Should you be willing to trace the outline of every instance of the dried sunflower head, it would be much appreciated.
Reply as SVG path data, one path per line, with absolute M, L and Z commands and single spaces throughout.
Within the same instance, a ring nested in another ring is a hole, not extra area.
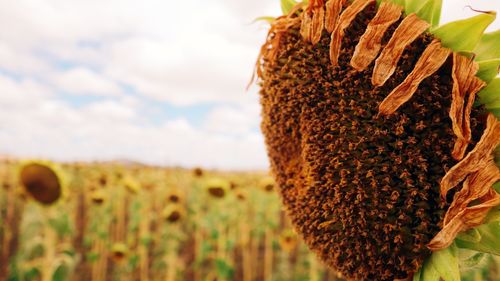
M 212 178 L 206 181 L 205 187 L 208 193 L 211 197 L 220 199 L 225 197 L 227 193 L 230 189 L 229 183 L 225 180 L 218 178 Z
M 182 203 L 184 200 L 184 196 L 176 187 L 168 192 L 166 198 L 167 198 L 167 202 L 171 203 L 178 204 Z
M 101 189 L 97 189 L 91 192 L 91 200 L 94 204 L 98 205 L 102 205 L 106 200 L 107 197 L 105 191 Z
M 127 191 L 133 194 L 137 194 L 141 190 L 141 186 L 140 185 L 136 180 L 128 176 L 123 178 L 123 184 Z
M 285 205 L 294 225 L 305 241 L 325 262 L 348 278 L 358 280 L 391 280 L 400 279 L 456 281 L 460 279 L 457 252 L 464 248 L 500 255 L 499 220 L 492 219 L 500 204 L 500 196 L 493 186 L 500 178 L 500 171 L 494 159 L 494 152 L 500 141 L 500 79 L 496 78 L 500 64 L 500 31 L 483 33 L 496 17 L 495 12 L 480 12 L 475 17 L 438 26 L 441 13 L 441 0 L 400 0 L 386 1 L 364 0 L 312 0 L 302 3 L 282 0 L 285 15 L 274 19 L 257 61 L 256 72 L 261 87 L 262 125 L 272 169 Z M 472 236 L 466 231 L 475 231 Z
M 279 244 L 282 250 L 288 253 L 292 252 L 297 246 L 298 242 L 298 238 L 296 234 L 291 230 L 287 229 L 289 230 L 285 230 L 280 234 L 279 239 Z
M 260 187 L 266 192 L 271 192 L 274 190 L 275 186 L 275 182 L 273 178 L 269 176 L 265 176 L 267 177 L 262 178 L 260 182 Z
M 120 263 L 125 261 L 128 253 L 128 248 L 126 244 L 122 243 L 115 243 L 112 245 L 111 254 L 112 260 L 117 263 Z
M 164 208 L 162 212 L 162 216 L 167 222 L 172 223 L 176 223 L 182 220 L 183 217 L 185 217 L 185 211 L 181 206 L 176 204 L 177 205 L 168 205 Z
M 195 177 L 199 177 L 198 178 L 203 176 L 204 172 L 202 168 L 198 167 L 197 167 L 193 169 L 193 173 Z
M 58 200 L 62 198 L 64 194 L 64 186 L 62 174 L 54 164 L 46 161 L 45 162 L 37 161 L 30 161 L 21 165 L 19 173 L 19 180 L 24 189 L 24 192 L 36 201 L 47 206 L 55 204 Z

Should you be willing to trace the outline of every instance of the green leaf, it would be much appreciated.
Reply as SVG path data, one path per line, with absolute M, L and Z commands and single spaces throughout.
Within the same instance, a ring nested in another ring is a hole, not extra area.
M 298 3 L 293 0 L 281 0 L 281 8 L 284 15 L 288 15 L 292 9 L 292 8 Z
M 270 23 L 268 24 L 272 24 L 276 19 L 275 17 L 267 16 L 261 16 L 263 17 L 259 17 L 253 20 L 255 21 L 252 22 L 256 23 L 254 22 L 264 21 Z
M 474 250 L 485 253 L 488 253 L 500 256 L 500 235 L 498 235 L 500 232 L 500 222 L 493 222 L 488 224 L 484 224 L 476 228 L 479 232 L 481 236 L 481 241 L 477 243 L 474 243 L 457 239 L 456 243 L 459 248 L 462 248 Z
M 489 33 L 485 33 L 481 38 L 480 42 L 474 50 L 474 52 L 478 61 L 483 60 L 500 59 L 500 30 Z
M 69 274 L 69 270 L 67 266 L 68 265 L 62 264 L 54 271 L 52 278 L 53 281 L 64 281 L 68 279 Z
M 460 281 L 460 275 L 458 259 L 457 254 L 457 249 L 454 243 L 451 246 L 445 249 L 438 251 L 434 252 L 431 256 L 429 260 L 430 265 L 432 265 L 439 274 L 441 278 L 445 281 Z M 424 275 L 424 280 L 427 281 L 427 280 Z
M 475 243 L 481 241 L 481 236 L 478 230 L 474 228 L 462 233 L 460 233 L 457 237 L 457 239 L 461 239 L 459 240 Z
M 412 280 L 415 281 L 420 281 L 421 279 L 422 272 L 422 268 L 420 268 L 414 275 Z
M 405 10 L 406 14 L 416 13 L 420 8 L 424 5 L 425 1 L 419 0 L 406 0 L 405 5 Z M 428 0 L 427 2 L 429 2 Z
M 490 210 L 490 211 L 485 219 L 484 224 L 487 224 L 495 222 L 500 222 L 500 206 L 498 206 Z M 499 187 L 500 187 L 500 183 L 496 186 Z
M 489 109 L 487 110 L 495 115 L 493 116 L 496 116 L 499 121 L 500 119 L 500 108 L 496 109 Z M 495 189 L 499 192 L 500 192 L 500 188 Z M 500 166 L 499 162 L 497 162 L 497 166 L 498 165 Z
M 439 273 L 430 261 L 430 259 L 424 263 L 421 274 L 420 281 L 440 281 L 440 275 Z
M 404 8 L 406 5 L 406 1 L 404 0 L 388 0 L 388 2 L 390 2 L 400 6 Z
M 235 270 L 229 263 L 224 260 L 220 259 L 218 259 L 215 261 L 216 265 L 217 275 L 222 279 L 227 279 L 225 280 L 232 279 L 234 274 Z
M 492 80 L 498 75 L 500 67 L 500 59 L 490 59 L 492 60 L 487 60 L 478 62 L 479 66 L 479 70 L 476 75 L 484 81 L 488 83 Z
M 426 21 L 431 24 L 432 27 L 436 27 L 439 24 L 442 5 L 442 0 L 427 0 L 418 10 L 416 13 L 420 18 Z
M 457 52 L 472 52 L 476 47 L 480 41 L 486 28 L 496 19 L 496 12 L 488 12 L 467 19 L 451 22 L 430 30 L 434 35 L 441 39 L 443 46 L 451 49 Z
M 480 97 L 480 102 L 488 107 L 489 106 L 497 100 L 500 99 L 500 78 L 495 78 L 484 88 L 478 93 L 479 99 Z
M 487 254 L 479 252 L 474 254 L 468 258 L 460 262 L 460 266 L 462 266 L 466 268 L 474 268 L 481 264 L 484 260 L 484 258 L 488 256 Z

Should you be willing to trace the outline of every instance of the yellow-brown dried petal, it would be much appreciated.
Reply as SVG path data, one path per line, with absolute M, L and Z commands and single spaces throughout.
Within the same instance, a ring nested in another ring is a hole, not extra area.
M 453 67 L 452 74 L 453 82 L 452 99 L 450 111 L 450 117 L 452 121 L 452 127 L 457 139 L 451 156 L 456 160 L 460 160 L 464 157 L 467 147 L 471 140 L 470 115 L 475 98 L 477 92 L 487 84 L 475 76 L 479 68 L 478 64 L 471 59 L 467 58 L 456 53 L 453 53 Z M 468 100 L 466 105 L 464 102 L 468 94 Z
M 330 33 L 332 33 L 336 26 L 342 8 L 345 2 L 345 0 L 329 0 L 326 2 L 325 9 L 325 26 L 326 30 Z
M 462 232 L 474 227 L 479 226 L 483 222 L 491 208 L 500 205 L 500 195 L 491 188 L 488 193 L 481 201 L 482 203 L 478 205 L 464 209 L 458 214 L 447 224 L 443 228 L 431 241 L 427 246 L 431 251 L 437 251 L 446 248 L 452 244 L 458 233 Z
M 330 50 L 330 59 L 333 66 L 338 66 L 338 59 L 341 48 L 341 44 L 345 29 L 350 26 L 351 23 L 359 13 L 365 9 L 368 5 L 375 2 L 374 0 L 355 0 L 352 4 L 345 9 L 341 15 L 338 23 L 331 35 Z
M 467 156 L 448 171 L 441 181 L 440 190 L 442 198 L 445 198 L 448 191 L 456 186 L 470 174 L 486 167 L 493 157 L 492 154 L 500 142 L 500 123 L 492 113 L 488 115 L 486 128 L 480 140 L 476 145 L 476 146 Z
M 430 24 L 419 18 L 414 14 L 410 14 L 404 19 L 395 31 L 393 35 L 379 57 L 376 61 L 372 78 L 372 84 L 376 86 L 382 86 L 393 74 L 397 66 L 401 56 L 406 47 L 410 44 L 421 34 L 430 27 Z
M 455 216 L 463 210 L 473 201 L 486 195 L 495 182 L 500 181 L 500 169 L 496 165 L 494 161 L 490 161 L 485 168 L 473 173 L 467 177 L 461 190 L 455 194 L 454 198 L 444 218 L 444 225 L 448 224 Z
M 366 30 L 355 49 L 353 56 L 351 60 L 351 64 L 356 70 L 361 71 L 367 68 L 370 63 L 376 58 L 380 51 L 383 37 L 388 28 L 400 18 L 402 10 L 400 6 L 387 2 L 383 2 L 380 7 L 376 15 L 368 25 Z
M 320 41 L 324 27 L 325 10 L 322 6 L 317 8 L 313 9 L 313 14 L 312 18 L 310 36 L 310 41 L 313 45 L 318 43 Z
M 422 81 L 437 71 L 444 63 L 448 57 L 451 51 L 449 49 L 442 47 L 438 40 L 434 40 L 426 49 L 416 64 L 414 69 L 399 86 L 396 87 L 382 102 L 379 106 L 379 113 L 383 115 L 389 115 L 395 112 L 399 107 L 410 99 L 413 95 Z

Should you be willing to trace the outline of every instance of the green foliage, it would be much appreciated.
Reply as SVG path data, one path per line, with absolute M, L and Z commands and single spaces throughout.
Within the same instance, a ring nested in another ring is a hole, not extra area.
M 467 19 L 451 22 L 430 30 L 434 35 L 441 39 L 442 45 L 457 52 L 472 52 L 481 40 L 486 29 L 496 18 L 496 12 L 490 12 L 488 13 L 484 13 Z
M 489 33 L 485 33 L 481 38 L 479 43 L 474 50 L 474 52 L 478 61 L 482 61 L 496 59 L 500 59 L 500 30 Z
M 293 0 L 281 0 L 281 8 L 282 12 L 284 15 L 288 15 L 292 9 L 298 2 L 297 2 Z

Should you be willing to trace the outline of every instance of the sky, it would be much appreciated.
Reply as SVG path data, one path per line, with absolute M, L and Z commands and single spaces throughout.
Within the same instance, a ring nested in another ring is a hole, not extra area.
M 43 158 L 58 161 L 82 161 L 131 160 L 155 165 L 216 168 L 236 170 L 269 168 L 263 138 L 259 130 L 260 114 L 257 85 L 246 90 L 259 49 L 264 40 L 267 26 L 263 23 L 252 23 L 255 18 L 262 16 L 276 16 L 280 14 L 279 0 L 180 0 L 0 0 L 0 153 L 25 158 Z M 443 0 L 445 14 L 443 22 L 464 18 L 476 14 L 464 6 L 469 5 L 476 9 L 500 11 L 500 0 Z M 496 31 L 500 26 L 498 19 L 489 29 Z

